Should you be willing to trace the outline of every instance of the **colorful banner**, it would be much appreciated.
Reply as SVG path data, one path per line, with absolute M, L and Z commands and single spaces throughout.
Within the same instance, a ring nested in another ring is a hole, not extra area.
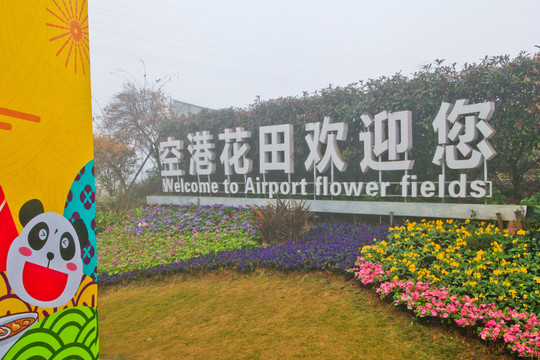
M 95 208 L 88 24 L 86 0 L 20 0 L 0 2 L 0 359 L 94 359 L 98 359 Z

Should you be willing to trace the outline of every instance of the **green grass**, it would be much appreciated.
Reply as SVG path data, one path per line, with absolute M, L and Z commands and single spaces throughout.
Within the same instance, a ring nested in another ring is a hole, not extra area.
M 99 314 L 101 360 L 140 359 L 376 359 L 510 359 L 504 355 L 494 355 L 478 341 L 464 336 L 453 330 L 419 324 L 413 316 L 379 300 L 371 291 L 358 287 L 357 283 L 344 282 L 342 278 L 318 273 L 295 273 L 286 275 L 278 272 L 259 271 L 248 275 L 231 272 L 211 272 L 195 276 L 177 276 L 165 280 L 103 288 L 100 294 Z

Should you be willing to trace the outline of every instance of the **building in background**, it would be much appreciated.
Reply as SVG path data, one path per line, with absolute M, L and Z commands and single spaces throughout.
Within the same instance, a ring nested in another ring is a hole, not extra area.
M 196 114 L 198 113 L 204 109 L 210 109 L 208 108 L 207 108 L 184 102 L 173 99 L 171 99 L 174 110 L 178 116 L 192 114 Z

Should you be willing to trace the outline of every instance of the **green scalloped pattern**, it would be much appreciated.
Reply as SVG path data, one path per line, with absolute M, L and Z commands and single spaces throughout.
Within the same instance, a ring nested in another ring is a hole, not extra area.
M 39 322 L 26 332 L 13 346 L 4 357 L 3 360 L 23 360 L 27 359 L 38 360 L 58 360 L 62 359 L 85 360 L 98 360 L 98 347 L 99 347 L 97 327 L 97 309 L 90 307 L 72 307 L 53 314 Z

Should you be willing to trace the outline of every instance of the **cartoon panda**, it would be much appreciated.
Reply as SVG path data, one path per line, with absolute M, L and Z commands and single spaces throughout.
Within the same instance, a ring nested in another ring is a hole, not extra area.
M 77 292 L 82 279 L 83 267 L 81 256 L 81 248 L 85 246 L 88 241 L 88 232 L 84 222 L 80 219 L 75 220 L 73 224 L 60 214 L 49 212 L 45 213 L 42 203 L 34 198 L 23 205 L 19 213 L 19 220 L 24 227 L 21 233 L 12 243 L 8 253 L 6 265 L 6 272 L 9 283 L 14 293 L 25 302 L 41 307 L 50 308 L 60 307 L 70 301 Z

